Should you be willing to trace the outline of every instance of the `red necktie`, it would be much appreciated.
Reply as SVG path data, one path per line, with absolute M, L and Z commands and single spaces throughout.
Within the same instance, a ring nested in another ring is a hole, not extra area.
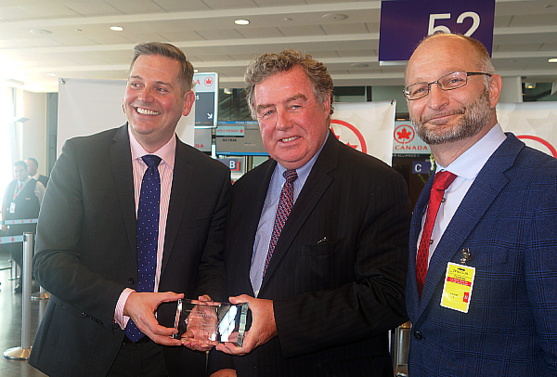
M 419 295 L 421 296 L 423 286 L 427 273 L 429 258 L 429 249 L 431 242 L 431 237 L 435 222 L 436 216 L 443 198 L 445 190 L 446 190 L 457 176 L 447 171 L 437 172 L 434 178 L 434 181 L 430 193 L 429 202 L 418 251 L 416 263 L 416 276 Z
M 272 235 L 270 240 L 268 252 L 266 258 L 263 272 L 263 276 L 265 276 L 267 268 L 283 228 L 290 213 L 294 202 L 294 181 L 298 178 L 296 170 L 286 170 L 283 174 L 286 180 L 282 188 L 274 224 Z

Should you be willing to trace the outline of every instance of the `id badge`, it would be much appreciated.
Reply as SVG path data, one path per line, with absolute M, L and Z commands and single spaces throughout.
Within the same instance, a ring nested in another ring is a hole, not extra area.
M 441 306 L 444 307 L 466 313 L 468 312 L 471 299 L 473 285 L 475 273 L 475 268 L 461 264 L 449 262 L 447 267 L 444 286 L 441 301 Z
M 11 202 L 9 209 L 9 213 L 11 214 L 15 214 L 16 207 L 16 203 L 15 202 Z

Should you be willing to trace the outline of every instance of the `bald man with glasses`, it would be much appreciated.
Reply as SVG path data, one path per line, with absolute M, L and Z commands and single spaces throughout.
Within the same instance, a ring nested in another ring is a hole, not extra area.
M 452 34 L 437 34 L 424 39 L 413 53 L 406 70 L 404 94 L 407 100 L 410 116 L 418 134 L 430 146 L 436 162 L 436 174 L 426 185 L 415 207 L 410 232 L 410 255 L 407 285 L 407 310 L 413 326 L 409 359 L 409 374 L 413 377 L 458 376 L 557 376 L 557 220 L 557 159 L 528 147 L 511 133 L 504 133 L 495 113 L 502 88 L 502 78 L 495 73 L 488 53 L 481 43 L 471 38 Z

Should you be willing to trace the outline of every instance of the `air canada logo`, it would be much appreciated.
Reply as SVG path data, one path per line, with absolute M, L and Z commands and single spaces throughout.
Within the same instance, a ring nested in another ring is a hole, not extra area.
M 414 128 L 406 124 L 403 124 L 395 128 L 394 135 L 394 139 L 399 143 L 403 144 L 407 144 L 413 141 L 415 137 L 415 133 Z
M 549 142 L 541 137 L 529 135 L 517 135 L 517 138 L 522 140 L 531 147 L 535 148 L 544 152 L 552 156 L 557 158 L 557 151 L 555 147 Z
M 359 130 L 353 125 L 345 121 L 333 119 L 331 121 L 331 131 L 336 137 L 338 139 L 347 145 L 364 153 L 367 153 L 368 148 L 365 140 L 363 136 Z
M 212 86 L 213 84 L 213 78 L 209 77 L 206 77 L 204 81 L 205 86 Z

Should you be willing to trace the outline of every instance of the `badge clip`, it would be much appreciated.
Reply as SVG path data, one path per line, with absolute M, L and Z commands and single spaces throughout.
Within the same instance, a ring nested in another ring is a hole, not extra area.
M 465 248 L 461 251 L 462 257 L 460 260 L 461 263 L 465 265 L 467 261 L 471 261 L 472 260 L 471 253 L 469 248 Z

